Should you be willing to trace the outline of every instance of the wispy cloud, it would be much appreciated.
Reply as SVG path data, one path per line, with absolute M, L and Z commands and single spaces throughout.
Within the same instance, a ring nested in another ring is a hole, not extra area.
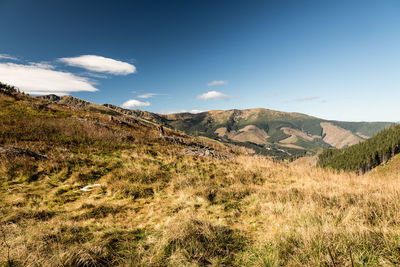
M 205 100 L 209 100 L 212 99 L 219 100 L 225 99 L 225 100 L 229 98 L 229 96 L 217 91 L 211 91 L 207 92 L 196 97 L 199 99 Z
M 209 88 L 210 86 L 223 85 L 227 85 L 228 83 L 227 81 L 221 80 L 215 80 L 209 83 L 208 84 Z
M 121 105 L 123 108 L 127 108 L 127 109 L 135 107 L 148 106 L 152 105 L 149 103 L 151 102 L 144 102 L 137 100 L 133 99 L 129 99 L 131 100 L 128 100 Z
M 287 101 L 288 102 L 307 102 L 317 100 L 320 98 L 318 97 L 306 97 L 302 98 L 298 98 Z
M 39 63 L 27 65 L 10 63 L 0 63 L 0 81 L 13 85 L 17 87 L 26 93 L 39 95 L 50 94 L 64 95 L 71 92 L 86 91 L 94 92 L 99 90 L 93 86 L 93 82 L 91 82 L 86 78 L 78 76 L 68 72 L 63 72 L 50 69 L 48 66 L 44 66 Z
M 29 62 L 29 65 L 37 67 L 43 69 L 54 69 L 56 68 L 52 65 L 46 62 L 38 62 L 40 63 L 33 62 Z
M 164 95 L 166 94 L 152 93 L 145 93 L 147 94 L 143 94 L 136 96 L 139 98 L 140 98 L 146 99 L 151 98 L 155 96 Z
M 275 97 L 279 95 L 275 92 L 271 92 L 264 95 L 267 97 Z
M 8 54 L 0 54 L 0 59 L 11 60 L 18 60 L 17 58 L 12 56 Z
M 90 71 L 113 74 L 116 75 L 127 75 L 136 72 L 136 67 L 133 65 L 128 63 L 113 59 L 95 55 L 82 55 L 82 56 L 66 58 L 61 58 L 58 60 L 70 66 L 78 67 L 86 69 Z
M 104 74 L 89 72 L 81 72 L 80 75 L 94 77 L 92 78 L 107 79 L 110 77 Z

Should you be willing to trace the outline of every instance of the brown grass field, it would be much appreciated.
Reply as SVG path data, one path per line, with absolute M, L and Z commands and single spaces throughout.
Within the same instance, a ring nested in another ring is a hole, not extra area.
M 246 155 L 233 148 L 205 140 L 183 137 L 194 142 L 200 142 L 232 158 L 206 157 L 184 154 L 186 146 L 159 138 L 156 126 L 144 122 L 121 124 L 109 120 L 107 114 L 51 104 L 24 96 L 0 96 L 0 145 L 4 147 L 19 147 L 47 157 L 38 160 L 28 155 L 1 154 L 0 163 L 0 266 L 395 266 L 400 265 L 400 176 L 397 171 L 373 171 L 364 175 L 338 172 L 313 167 L 310 159 L 301 159 L 292 163 L 273 161 L 265 157 Z M 101 184 L 88 191 L 79 190 L 85 185 Z

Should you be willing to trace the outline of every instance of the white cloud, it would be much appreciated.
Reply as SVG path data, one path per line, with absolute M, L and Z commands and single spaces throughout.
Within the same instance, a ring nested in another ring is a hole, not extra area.
M 146 99 L 148 98 L 151 98 L 158 95 L 162 95 L 164 94 L 154 93 L 145 93 L 147 94 L 143 94 L 136 97 Z
M 113 59 L 95 55 L 82 55 L 82 56 L 67 58 L 60 58 L 59 60 L 64 63 L 70 66 L 78 67 L 86 69 L 90 71 L 106 73 L 117 75 L 125 75 L 130 74 L 136 72 L 136 68 L 134 65 L 124 62 Z
M 57 71 L 38 65 L 26 65 L 10 63 L 0 63 L 0 81 L 18 87 L 20 90 L 30 94 L 34 94 L 38 95 L 49 94 L 65 95 L 71 92 L 86 91 L 94 92 L 99 90 L 86 78 L 77 76 L 71 73 L 65 72 Z
M 208 86 L 223 85 L 227 85 L 228 83 L 227 81 L 219 80 L 220 81 L 215 80 L 213 81 L 209 83 L 208 82 Z
M 151 105 L 150 102 L 143 102 L 138 100 L 132 99 L 129 100 L 125 102 L 121 105 L 123 108 L 127 108 L 127 109 L 135 107 L 145 106 L 149 106 Z
M 199 99 L 205 100 L 214 99 L 228 99 L 228 95 L 226 95 L 220 92 L 214 91 L 210 91 L 206 93 L 205 93 L 196 97 Z
M 17 60 L 17 58 L 12 56 L 8 54 L 0 54 L 0 59 L 13 60 Z

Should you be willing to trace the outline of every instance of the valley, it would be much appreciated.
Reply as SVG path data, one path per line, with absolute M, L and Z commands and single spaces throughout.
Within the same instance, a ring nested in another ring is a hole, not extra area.
M 281 158 L 293 158 L 306 155 L 311 156 L 325 148 L 331 147 L 336 148 L 343 148 L 356 144 L 365 140 L 394 123 L 388 122 L 350 122 L 330 121 L 321 119 L 303 114 L 283 112 L 265 109 L 231 110 L 223 111 L 219 110 L 203 112 L 198 114 L 186 113 L 165 115 L 139 111 L 124 110 L 116 106 L 106 105 L 106 106 L 124 113 L 137 116 L 195 136 L 205 136 L 223 142 L 242 146 L 252 149 L 254 153 Z

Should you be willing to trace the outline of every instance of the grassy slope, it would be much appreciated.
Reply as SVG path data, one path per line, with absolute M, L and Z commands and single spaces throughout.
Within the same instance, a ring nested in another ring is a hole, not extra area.
M 399 173 L 400 175 L 400 154 L 398 154 L 387 162 L 386 164 L 383 164 L 374 169 L 373 171 L 378 173 L 379 174 L 395 173 Z
M 241 111 L 237 110 L 221 111 L 214 111 L 197 114 L 186 114 L 183 116 L 179 114 L 169 115 L 165 117 L 169 119 L 167 123 L 176 129 L 182 130 L 194 135 L 205 135 L 209 137 L 218 139 L 215 130 L 221 127 L 227 127 L 228 129 L 237 130 L 249 125 L 254 125 L 261 129 L 265 130 L 270 136 L 267 141 L 274 145 L 270 147 L 274 150 L 267 150 L 261 146 L 258 147 L 254 144 L 242 143 L 242 145 L 255 149 L 258 153 L 275 156 L 279 158 L 284 158 L 292 155 L 303 155 L 308 151 L 314 152 L 320 148 L 320 142 L 313 142 L 302 140 L 298 142 L 304 149 L 290 149 L 283 147 L 278 144 L 279 141 L 289 137 L 280 130 L 281 127 L 288 127 L 302 130 L 310 134 L 321 134 L 322 130 L 319 124 L 320 120 L 316 118 L 301 114 L 280 112 L 263 109 L 254 109 Z M 278 150 L 283 148 L 288 154 Z M 241 143 L 234 142 L 236 145 Z M 226 140 L 233 143 L 233 141 Z
M 137 124 L 121 125 L 109 121 L 106 115 L 56 105 L 44 106 L 32 99 L 18 100 L 0 96 L 0 145 L 21 147 L 46 155 L 47 160 L 35 160 L 29 157 L 3 156 L 0 162 L 0 213 L 1 231 L 4 241 L 0 247 L 0 264 L 7 264 L 7 251 L 11 262 L 18 266 L 93 266 L 105 265 L 158 266 L 235 265 L 239 266 L 322 265 L 350 265 L 352 259 L 358 265 L 400 265 L 400 197 L 400 179 L 397 173 L 373 174 L 359 176 L 349 173 L 338 173 L 311 167 L 307 164 L 292 164 L 275 163 L 263 157 L 237 155 L 230 161 L 215 158 L 188 156 L 181 153 L 186 147 L 158 139 L 156 129 L 150 125 Z M 83 186 L 97 183 L 102 185 L 88 192 L 79 191 Z M 225 146 L 213 143 L 216 150 L 226 153 L 230 152 Z
M 355 134 L 360 133 L 363 135 L 371 137 L 375 135 L 383 129 L 390 127 L 393 123 L 389 122 L 350 122 L 332 121 L 332 123 L 336 125 L 345 129 L 349 130 Z

